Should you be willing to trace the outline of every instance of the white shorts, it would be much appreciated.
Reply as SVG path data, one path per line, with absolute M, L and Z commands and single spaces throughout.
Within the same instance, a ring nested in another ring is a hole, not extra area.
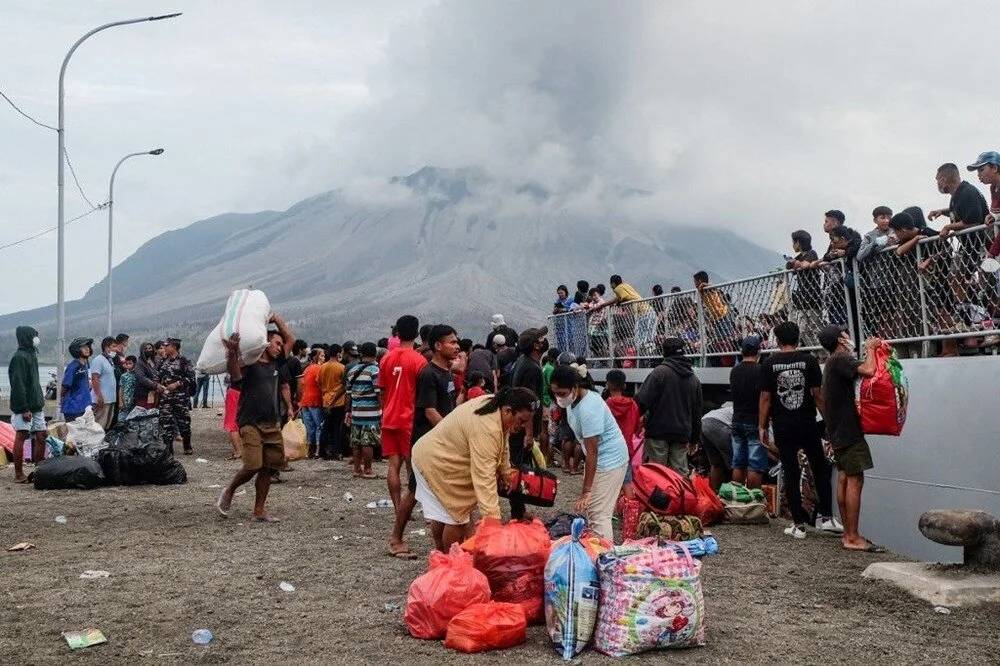
M 439 501 L 430 489 L 421 473 L 415 464 L 410 464 L 416 481 L 416 487 L 415 498 L 421 505 L 423 515 L 426 519 L 431 520 L 447 525 L 461 525 L 468 524 L 468 520 L 461 522 L 456 521 L 448 512 Z
M 41 411 L 32 413 L 31 420 L 25 420 L 20 413 L 12 414 L 10 423 L 14 430 L 18 432 L 47 432 L 47 426 L 45 421 L 44 412 Z

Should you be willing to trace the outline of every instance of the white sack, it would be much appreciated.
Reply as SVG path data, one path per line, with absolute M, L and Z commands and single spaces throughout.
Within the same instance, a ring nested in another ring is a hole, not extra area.
M 219 323 L 207 337 L 196 365 L 197 370 L 205 375 L 221 374 L 227 371 L 226 350 L 222 342 L 236 332 L 240 334 L 241 365 L 256 364 L 267 346 L 267 326 L 271 311 L 270 304 L 263 291 L 243 289 L 234 291 L 227 302 L 225 311 Z

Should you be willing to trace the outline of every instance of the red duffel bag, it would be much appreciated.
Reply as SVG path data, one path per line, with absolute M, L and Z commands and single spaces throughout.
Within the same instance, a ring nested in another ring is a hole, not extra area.
M 526 504 L 535 506 L 550 507 L 554 506 L 558 488 L 558 479 L 554 473 L 527 465 L 511 470 L 509 481 L 509 489 L 499 488 L 498 492 L 499 496 L 511 499 L 518 499 Z
M 645 463 L 635 468 L 633 475 L 633 486 L 637 497 L 649 510 L 662 515 L 697 515 L 698 507 L 698 495 L 691 481 L 674 470 L 659 463 Z
M 879 346 L 870 351 L 875 357 L 875 374 L 871 377 L 863 378 L 858 388 L 857 403 L 862 429 L 865 434 L 897 436 L 901 434 L 906 419 L 908 403 L 908 382 L 895 352 L 889 344 L 883 341 Z

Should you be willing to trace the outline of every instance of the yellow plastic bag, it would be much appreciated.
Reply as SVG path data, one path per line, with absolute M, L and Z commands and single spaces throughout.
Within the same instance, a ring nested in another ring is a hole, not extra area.
M 305 427 L 301 419 L 295 419 L 287 423 L 282 430 L 283 443 L 285 459 L 289 462 L 306 458 L 308 454 L 308 446 L 306 440 L 306 432 Z
M 538 441 L 533 441 L 531 449 L 531 453 L 536 466 L 541 469 L 547 469 L 547 462 L 544 455 L 541 450 L 540 445 Z

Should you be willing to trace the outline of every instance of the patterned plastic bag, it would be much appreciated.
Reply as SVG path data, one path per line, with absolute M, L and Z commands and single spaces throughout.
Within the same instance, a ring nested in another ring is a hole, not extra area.
M 571 535 L 560 539 L 554 544 L 545 569 L 545 617 L 548 632 L 554 646 L 564 660 L 569 661 L 586 647 L 592 637 L 597 616 L 600 588 L 597 569 L 594 562 L 600 554 L 611 548 L 611 543 L 594 534 L 584 532 L 585 520 L 577 517 L 573 522 Z
M 612 548 L 598 559 L 601 584 L 601 606 L 593 643 L 597 650 L 610 656 L 620 657 L 655 649 L 700 646 L 705 644 L 705 608 L 700 576 L 700 563 L 693 559 L 684 547 L 670 546 L 663 549 L 654 543 L 633 542 Z

